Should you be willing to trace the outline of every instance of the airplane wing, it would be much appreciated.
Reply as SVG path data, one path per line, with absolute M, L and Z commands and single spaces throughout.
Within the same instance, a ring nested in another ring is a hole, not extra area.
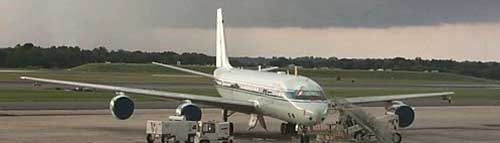
M 455 93 L 453 92 L 438 92 L 436 93 L 428 93 L 410 94 L 394 95 L 378 96 L 362 97 L 344 98 L 349 102 L 355 104 L 369 103 L 378 102 L 385 102 L 397 100 L 401 100 L 417 98 L 436 97 L 444 97 L 442 98 L 451 101 L 451 97 L 450 99 L 449 96 Z
M 257 105 L 253 102 L 249 101 L 244 101 L 225 99 L 218 97 L 213 97 L 198 95 L 179 93 L 162 91 L 143 89 L 115 86 L 96 84 L 87 83 L 79 82 L 67 81 L 48 79 L 39 78 L 22 76 L 21 79 L 25 80 L 29 80 L 38 82 L 47 83 L 66 85 L 84 87 L 107 90 L 118 92 L 121 92 L 139 94 L 149 96 L 157 97 L 165 99 L 182 100 L 190 100 L 194 103 L 198 103 L 224 109 L 228 109 L 234 111 L 245 113 L 254 113 L 256 109 Z

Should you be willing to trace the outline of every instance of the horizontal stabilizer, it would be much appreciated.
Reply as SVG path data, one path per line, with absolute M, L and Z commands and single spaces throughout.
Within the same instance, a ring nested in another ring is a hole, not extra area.
M 210 74 L 205 73 L 193 70 L 188 69 L 175 66 L 164 64 L 156 62 L 152 62 L 152 64 L 158 65 L 164 67 L 165 67 L 176 70 L 189 73 L 205 77 L 210 78 L 214 78 L 214 76 Z
M 279 68 L 279 67 L 274 66 L 272 67 L 266 68 L 259 70 L 265 72 L 275 70 Z

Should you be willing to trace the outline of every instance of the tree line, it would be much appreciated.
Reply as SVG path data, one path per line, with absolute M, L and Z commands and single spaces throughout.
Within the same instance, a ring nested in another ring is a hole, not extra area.
M 0 48 L 0 67 L 9 68 L 40 67 L 38 68 L 68 68 L 88 63 L 101 63 L 105 62 L 122 63 L 148 63 L 155 61 L 170 64 L 176 64 L 178 61 L 183 64 L 196 65 L 212 65 L 216 62 L 214 57 L 199 53 L 185 53 L 179 54 L 171 51 L 161 52 L 128 51 L 124 50 L 109 50 L 104 47 L 100 47 L 89 50 L 87 49 L 82 49 L 77 46 L 53 46 L 46 48 L 34 45 L 30 43 L 19 44 L 14 47 L 4 48 Z M 432 59 L 430 60 L 419 58 L 410 59 L 398 57 L 394 58 L 376 59 L 369 58 L 365 59 L 341 58 L 332 57 L 328 58 L 307 56 L 309 57 L 286 58 L 288 57 L 274 57 L 270 58 L 260 57 L 238 57 L 230 58 L 232 64 L 236 66 L 254 67 L 258 65 L 286 67 L 292 65 L 301 66 L 307 68 L 322 68 L 361 69 L 365 70 L 372 69 L 384 69 L 414 71 L 434 71 L 447 72 L 479 77 L 500 80 L 500 63 L 496 62 L 462 61 Z

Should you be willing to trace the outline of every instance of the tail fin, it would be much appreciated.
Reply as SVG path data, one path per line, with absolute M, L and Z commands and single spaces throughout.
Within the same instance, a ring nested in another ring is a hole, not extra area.
M 224 22 L 222 14 L 222 10 L 220 7 L 218 10 L 217 8 L 216 33 L 216 67 L 219 68 L 232 68 L 232 66 L 230 65 L 228 57 L 226 53 L 226 48 L 224 27 L 223 24 Z

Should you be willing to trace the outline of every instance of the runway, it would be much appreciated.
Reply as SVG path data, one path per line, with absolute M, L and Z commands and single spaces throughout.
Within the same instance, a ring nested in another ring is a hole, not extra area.
M 145 143 L 145 121 L 149 119 L 159 120 L 165 119 L 175 111 L 171 109 L 141 109 L 136 111 L 136 113 L 131 119 L 124 121 L 119 121 L 112 118 L 108 110 L 4 110 L 0 111 L 0 122 L 2 125 L 0 129 L 0 142 L 17 143 L 46 142 L 96 143 Z M 440 107 L 416 107 L 417 117 L 415 124 L 411 128 L 402 130 L 404 143 L 419 143 L 423 142 L 442 143 L 467 143 L 471 142 L 480 143 L 492 143 L 500 141 L 500 106 L 444 106 Z M 281 121 L 270 118 L 266 119 L 269 129 L 267 132 L 259 127 L 252 131 L 247 131 L 248 115 L 242 114 L 235 114 L 230 119 L 235 125 L 236 138 L 238 143 L 262 142 L 270 142 L 281 143 L 290 142 L 290 138 L 279 135 L 279 125 Z M 204 115 L 203 120 L 218 120 L 220 117 L 220 110 L 214 109 L 204 109 Z M 380 115 L 383 114 L 383 109 L 379 107 L 368 107 L 367 110 L 371 113 Z M 335 120 L 332 115 L 327 122 Z

